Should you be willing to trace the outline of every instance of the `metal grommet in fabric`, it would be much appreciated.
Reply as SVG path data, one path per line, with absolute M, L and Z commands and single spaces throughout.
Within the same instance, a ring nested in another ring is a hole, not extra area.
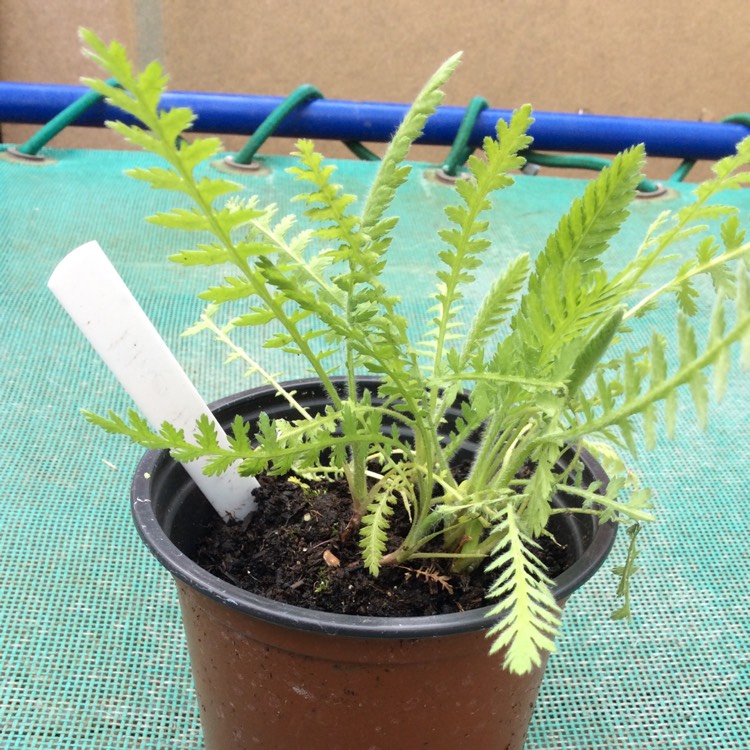
M 218 171 L 226 174 L 241 175 L 251 177 L 262 177 L 271 174 L 271 169 L 264 159 L 254 159 L 247 164 L 238 163 L 235 157 L 231 154 L 219 158 L 211 162 L 211 166 Z
M 649 200 L 666 197 L 670 193 L 669 189 L 664 185 L 660 183 L 653 183 L 656 189 L 647 191 L 645 190 L 639 189 L 636 194 L 636 199 Z
M 451 185 L 456 183 L 459 179 L 465 179 L 466 175 L 463 173 L 450 174 L 442 167 L 434 170 L 433 175 L 438 182 Z
M 16 147 L 9 147 L 5 153 L 13 159 L 24 162 L 42 163 L 54 161 L 38 153 L 25 153 Z
M 257 172 L 261 170 L 262 166 L 258 161 L 254 160 L 247 163 L 240 163 L 231 155 L 227 155 L 223 160 L 226 165 L 233 169 L 250 172 Z

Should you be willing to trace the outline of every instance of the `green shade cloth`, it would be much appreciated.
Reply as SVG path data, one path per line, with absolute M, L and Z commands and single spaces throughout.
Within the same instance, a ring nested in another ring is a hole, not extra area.
M 53 267 L 71 249 L 91 239 L 98 240 L 208 400 L 255 385 L 243 378 L 240 364 L 218 367 L 223 358 L 207 335 L 183 339 L 179 334 L 203 309 L 195 294 L 220 278 L 221 268 L 183 269 L 163 259 L 192 240 L 144 223 L 143 216 L 175 205 L 173 199 L 121 175 L 124 168 L 154 164 L 153 158 L 130 152 L 50 150 L 53 164 L 16 163 L 0 155 L 0 390 L 0 747 L 6 750 L 94 750 L 127 748 L 195 750 L 203 745 L 173 582 L 140 543 L 129 516 L 129 482 L 141 450 L 84 424 L 78 409 L 126 409 L 129 400 L 45 286 Z M 551 658 L 528 740 L 528 750 L 654 750 L 658 748 L 750 748 L 750 585 L 749 581 L 750 377 L 734 365 L 724 401 L 712 408 L 709 434 L 700 433 L 685 393 L 676 437 L 631 464 L 655 490 L 659 521 L 644 532 L 643 572 L 634 580 L 635 620 L 631 626 L 607 620 L 616 604 L 611 566 L 622 561 L 626 535 L 619 535 L 614 559 L 567 605 L 560 651 Z M 439 246 L 436 236 L 451 189 L 431 178 L 434 167 L 417 164 L 393 211 L 404 217 L 388 263 L 387 282 L 404 298 L 403 311 L 418 336 L 424 327 Z M 495 201 L 494 244 L 487 257 L 487 271 L 499 269 L 518 251 L 537 252 L 572 198 L 584 190 L 582 181 L 523 175 Z M 265 202 L 278 202 L 281 214 L 301 208 L 288 202 L 296 184 L 284 171 L 288 159 L 267 157 L 262 171 L 235 177 Z M 607 260 L 618 267 L 618 248 L 629 253 L 659 212 L 683 205 L 690 186 L 680 185 L 665 199 L 641 200 Z M 352 193 L 361 194 L 378 164 L 339 160 L 337 178 Z M 292 377 L 306 374 L 300 363 L 275 351 L 262 355 L 266 368 Z M 672 303 L 649 325 L 639 323 L 632 336 L 646 345 L 652 325 L 670 336 L 674 329 Z M 470 313 L 490 280 L 483 274 L 467 296 L 465 314 Z M 750 214 L 750 190 L 726 196 L 741 208 L 745 224 Z M 707 310 L 698 329 L 707 328 Z M 251 339 L 244 346 L 258 353 Z

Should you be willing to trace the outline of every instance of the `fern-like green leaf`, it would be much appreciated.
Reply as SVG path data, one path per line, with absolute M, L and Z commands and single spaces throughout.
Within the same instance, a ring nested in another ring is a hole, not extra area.
M 650 381 L 650 387 L 655 388 L 662 384 L 667 374 L 667 368 L 665 352 L 666 348 L 666 341 L 664 336 L 657 332 L 653 332 L 649 351 Z M 647 449 L 652 450 L 656 443 L 656 413 L 654 405 L 649 405 L 644 412 L 644 436 Z M 672 435 L 674 428 L 674 418 L 675 408 L 674 404 L 668 402 L 666 410 L 671 415 L 666 418 L 667 428 L 672 430 Z
M 455 186 L 462 203 L 445 208 L 446 215 L 455 226 L 440 232 L 441 239 L 449 246 L 438 254 L 444 266 L 437 271 L 436 314 L 429 337 L 435 341 L 433 372 L 436 377 L 444 370 L 443 356 L 445 344 L 451 337 L 463 295 L 461 288 L 474 280 L 474 272 L 481 264 L 481 254 L 490 246 L 487 238 L 482 236 L 488 225 L 481 217 L 491 206 L 489 196 L 495 191 L 510 185 L 514 181 L 508 173 L 525 163 L 520 152 L 528 148 L 531 139 L 526 133 L 533 122 L 530 106 L 525 105 L 514 112 L 508 124 L 500 120 L 497 129 L 497 140 L 485 138 L 484 149 L 486 161 L 473 156 L 467 162 L 473 179 L 459 181 Z M 466 343 L 465 356 L 471 357 L 493 332 L 507 313 L 510 300 L 519 290 L 520 285 L 527 274 L 526 260 L 522 255 L 490 290 L 490 295 L 474 320 Z M 488 325 L 487 337 L 478 337 L 483 323 Z M 501 308 L 496 310 L 488 305 L 501 301 Z
M 124 87 L 129 89 L 135 86 L 135 76 L 125 48 L 121 43 L 115 41 L 107 46 L 91 29 L 81 28 L 79 32 L 79 37 L 85 46 L 83 50 L 84 55 L 106 70 Z
M 551 582 L 545 572 L 544 567 L 532 550 L 538 545 L 522 532 L 516 512 L 512 505 L 508 504 L 501 512 L 503 518 L 498 528 L 500 539 L 492 553 L 493 560 L 487 567 L 487 571 L 497 571 L 497 578 L 488 592 L 488 597 L 498 600 L 487 616 L 498 621 L 488 630 L 488 635 L 493 641 L 490 652 L 495 653 L 506 648 L 504 666 L 514 674 L 524 674 L 541 665 L 544 653 L 555 650 L 554 642 L 560 623 L 560 609 L 551 593 Z
M 553 470 L 560 455 L 560 446 L 553 444 L 542 444 L 532 455 L 531 459 L 536 467 L 524 490 L 525 497 L 524 522 L 532 537 L 536 538 L 542 534 L 547 526 L 551 511 L 550 499 L 557 483 Z
M 736 306 L 738 315 L 750 316 L 750 271 L 744 263 L 740 265 L 737 277 L 737 287 Z M 750 330 L 743 337 L 741 341 L 741 364 L 744 369 L 750 369 Z
M 206 301 L 214 303 L 222 303 L 247 298 L 254 294 L 255 290 L 254 286 L 242 279 L 234 277 L 225 277 L 225 284 L 219 287 L 212 287 L 199 294 L 199 298 Z
M 497 277 L 486 294 L 472 322 L 466 338 L 459 362 L 459 367 L 464 367 L 478 351 L 483 351 L 486 344 L 498 330 L 511 310 L 529 273 L 529 254 L 522 253 L 510 262 L 504 273 Z
M 242 186 L 232 181 L 224 179 L 203 177 L 195 183 L 195 188 L 199 196 L 206 204 L 211 205 L 217 198 L 237 192 Z
M 221 151 L 222 147 L 221 141 L 217 138 L 209 138 L 202 137 L 195 138 L 191 141 L 182 141 L 179 146 L 179 156 L 181 161 L 187 170 L 191 171 L 200 164 L 214 157 Z M 236 190 L 241 187 L 239 184 L 231 183 Z M 171 113 L 176 110 L 170 110 Z
M 676 407 L 676 391 L 683 385 L 689 385 L 701 424 L 705 424 L 708 400 L 704 370 L 714 364 L 724 350 L 750 335 L 750 312 L 739 311 L 734 326 L 716 341 L 707 345 L 703 352 L 698 351 L 695 332 L 684 314 L 678 315 L 678 338 L 680 366 L 677 371 L 657 385 L 651 385 L 647 391 L 631 400 L 604 410 L 602 414 L 590 420 L 577 423 L 565 432 L 554 432 L 546 435 L 545 439 L 565 439 L 569 441 L 616 426 L 622 431 L 632 429 L 626 424 L 631 417 L 641 414 L 650 405 L 665 399 L 667 407 L 665 413 L 669 435 L 674 427 L 669 423 L 675 416 L 671 413 Z M 744 293 L 739 288 L 738 299 Z
M 84 418 L 90 423 L 102 429 L 107 433 L 121 435 L 126 437 L 136 444 L 147 449 L 164 450 L 172 450 L 176 444 L 180 444 L 185 442 L 184 434 L 180 431 L 171 430 L 158 432 L 152 429 L 144 418 L 134 410 L 129 409 L 126 418 L 121 417 L 111 410 L 106 417 L 87 410 L 82 411 Z
M 706 268 L 716 293 L 724 295 L 730 299 L 734 297 L 735 290 L 734 286 L 735 282 L 734 274 L 731 267 L 725 263 L 718 262 L 720 254 L 720 248 L 712 236 L 699 243 L 697 254 L 698 266 Z
M 598 330 L 593 333 L 584 344 L 573 363 L 567 382 L 569 394 L 573 395 L 585 382 L 589 376 L 600 362 L 620 326 L 625 310 L 624 306 L 617 306 L 603 322 Z
M 738 213 L 734 213 L 721 225 L 720 233 L 723 244 L 726 251 L 731 252 L 741 247 L 745 241 L 746 232 L 742 229 Z
M 193 208 L 189 209 L 176 208 L 169 212 L 161 212 L 148 217 L 147 221 L 156 225 L 172 229 L 178 229 L 186 231 L 210 231 L 210 226 L 209 221 L 205 215 L 197 209 Z
M 623 566 L 614 567 L 613 571 L 620 579 L 617 591 L 617 595 L 623 599 L 623 604 L 610 616 L 614 620 L 631 619 L 631 608 L 630 604 L 631 582 L 632 577 L 637 573 L 639 569 L 636 562 L 639 552 L 637 545 L 637 538 L 641 528 L 640 524 L 636 523 L 629 526 L 627 531 L 629 542 L 626 560 Z
M 611 314 L 611 304 L 602 305 L 601 291 L 606 281 L 600 257 L 628 215 L 627 207 L 632 200 L 639 182 L 644 155 L 643 147 L 637 146 L 617 156 L 611 165 L 589 184 L 580 199 L 575 200 L 570 210 L 560 221 L 537 260 L 519 310 L 513 321 L 514 334 L 503 351 L 503 357 L 520 355 L 530 374 L 551 367 L 568 371 L 590 331 L 598 329 Z
M 688 322 L 686 316 L 680 315 L 678 319 L 678 340 L 680 364 L 682 368 L 688 367 L 697 359 L 698 353 L 697 339 L 694 328 Z M 707 423 L 708 403 L 708 392 L 706 384 L 706 378 L 703 372 L 698 370 L 690 378 L 688 383 L 701 427 L 705 428 Z
M 680 310 L 686 315 L 690 317 L 694 317 L 698 311 L 696 299 L 700 296 L 690 275 L 695 270 L 695 261 L 691 260 L 685 263 L 678 271 L 677 278 L 684 277 L 676 283 L 675 293 L 676 299 Z
M 365 202 L 362 217 L 363 232 L 370 234 L 376 232 L 376 228 L 391 204 L 398 188 L 406 179 L 410 171 L 408 167 L 402 164 L 413 142 L 421 135 L 427 119 L 433 114 L 444 98 L 441 88 L 453 74 L 460 61 L 460 53 L 448 58 L 430 79 L 416 98 L 393 138 L 382 160 Z
M 360 540 L 359 545 L 362 550 L 363 561 L 365 566 L 373 576 L 378 576 L 380 569 L 380 562 L 386 550 L 387 535 L 393 510 L 394 496 L 382 492 L 367 508 L 367 513 L 362 519 L 360 530 Z
M 714 393 L 718 401 L 722 399 L 725 393 L 730 364 L 730 353 L 729 349 L 724 349 L 718 354 L 713 367 L 713 375 Z M 716 299 L 712 313 L 707 345 L 712 346 L 724 336 L 726 327 L 724 296 L 720 293 Z

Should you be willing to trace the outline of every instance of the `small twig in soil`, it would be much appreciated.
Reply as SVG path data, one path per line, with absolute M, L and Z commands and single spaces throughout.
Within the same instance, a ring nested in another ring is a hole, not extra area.
M 432 587 L 436 584 L 440 585 L 450 596 L 455 592 L 450 582 L 450 577 L 439 573 L 432 565 L 428 568 L 423 567 L 418 569 L 412 568 L 405 566 L 397 566 L 407 572 L 407 579 L 413 573 L 417 578 L 422 579 Z

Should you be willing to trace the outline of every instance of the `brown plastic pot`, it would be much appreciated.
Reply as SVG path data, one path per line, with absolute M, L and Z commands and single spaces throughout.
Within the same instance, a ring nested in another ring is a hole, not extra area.
M 132 486 L 132 509 L 137 528 L 147 546 L 176 579 L 207 750 L 397 750 L 456 750 L 521 750 L 545 667 L 519 678 L 501 669 L 502 655 L 490 659 L 485 632 L 491 625 L 486 608 L 454 614 L 427 617 L 385 618 L 329 614 L 272 601 L 240 589 L 209 574 L 190 559 L 213 511 L 181 466 L 165 452 L 149 451 L 140 462 Z M 614 543 L 615 527 L 583 514 L 556 514 L 553 534 L 570 549 L 573 562 L 555 581 L 555 597 L 562 603 L 598 569 Z M 268 388 L 260 388 L 217 402 L 212 408 L 221 422 L 228 425 L 237 412 L 251 422 L 264 410 L 271 418 L 288 415 L 288 406 Z M 298 400 L 311 412 L 325 408 L 325 394 L 317 381 L 297 381 L 293 386 Z M 602 468 L 586 454 L 586 482 L 607 480 Z M 568 508 L 577 501 L 562 494 L 555 502 Z

